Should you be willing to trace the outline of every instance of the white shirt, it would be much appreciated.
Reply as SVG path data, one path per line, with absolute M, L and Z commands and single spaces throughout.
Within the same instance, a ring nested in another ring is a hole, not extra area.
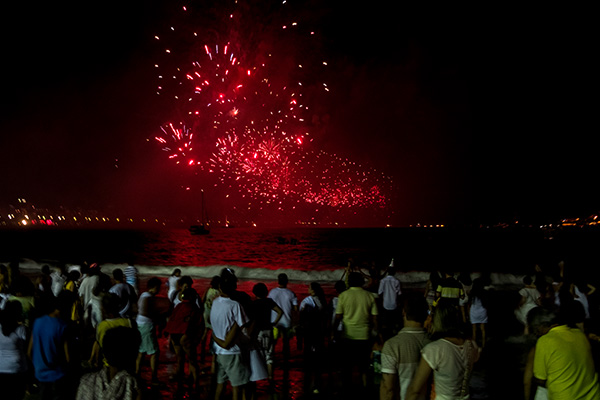
M 578 287 L 575 284 L 574 286 L 575 300 L 581 303 L 584 309 L 585 313 L 585 318 L 588 319 L 590 318 L 589 307 L 589 303 L 587 297 L 587 295 L 580 291 Z
M 66 281 L 67 277 L 63 275 L 59 272 L 55 271 L 50 275 L 51 279 L 51 290 L 55 297 L 59 295 L 63 288 L 64 284 Z
M 436 395 L 436 400 L 467 400 L 470 398 L 469 393 L 469 384 L 471 372 L 474 364 L 479 358 L 479 351 L 475 344 L 471 341 L 467 340 L 460 346 L 442 338 L 425 346 L 422 351 L 422 356 L 432 369 L 434 376 Z
M 122 308 L 118 313 L 123 317 L 131 317 L 135 316 L 132 309 L 133 303 L 137 301 L 137 296 L 134 288 L 130 284 L 126 283 L 118 283 L 109 288 L 109 293 L 113 293 L 119 297 Z
M 320 301 L 317 297 L 309 296 L 302 300 L 302 301 L 300 305 L 299 310 L 302 311 L 306 308 L 311 308 L 315 309 L 322 310 L 323 307 Z
M 381 352 L 381 372 L 387 374 L 397 375 L 400 386 L 400 399 L 405 399 L 408 387 L 413 378 L 419 364 L 421 357 L 421 351 L 430 341 L 427 334 L 424 329 L 420 328 L 405 327 L 395 336 L 386 341 Z M 419 400 L 425 400 L 426 396 L 425 390 L 418 397 Z
M 230 298 L 221 296 L 213 300 L 210 317 L 213 334 L 219 339 L 224 340 L 227 334 L 231 329 L 235 322 L 241 329 L 249 320 L 240 304 Z M 241 354 L 241 350 L 239 345 L 235 344 L 229 349 L 224 349 L 215 343 L 216 354 Z
M 174 294 L 177 290 L 177 282 L 180 278 L 181 277 L 173 276 L 169 276 L 168 281 L 168 291 L 167 295 L 168 299 L 172 301 L 173 303 L 173 296 Z
M 397 299 L 400 294 L 401 296 L 401 285 L 399 280 L 392 275 L 388 275 L 380 281 L 378 292 L 378 294 L 382 296 L 383 300 L 383 308 L 387 310 L 396 310 L 397 306 Z
M 7 374 L 12 374 L 24 372 L 27 370 L 27 361 L 26 354 L 27 334 L 26 329 L 24 325 L 20 325 L 8 336 L 4 336 L 1 330 L 1 324 L 0 326 L 0 373 Z
M 98 284 L 99 280 L 99 275 L 94 275 L 92 276 L 88 276 L 84 279 L 82 281 L 78 291 L 79 295 L 82 299 L 82 304 L 85 310 L 88 306 L 92 299 L 93 291 Z
M 332 303 L 332 314 L 331 323 L 333 327 L 335 321 L 336 313 L 337 306 L 339 299 L 338 297 L 334 297 L 332 300 L 331 305 Z M 342 332 L 343 330 L 343 323 L 341 320 L 340 322 L 337 329 L 338 332 Z
M 278 306 L 282 309 L 283 313 L 281 318 L 277 325 L 278 327 L 289 328 L 291 327 L 291 322 L 292 311 L 295 306 L 298 306 L 297 296 L 290 290 L 286 288 L 281 288 L 277 287 L 272 289 L 269 293 L 268 298 L 273 299 Z M 274 322 L 277 317 L 277 313 L 274 311 L 272 311 L 272 322 Z

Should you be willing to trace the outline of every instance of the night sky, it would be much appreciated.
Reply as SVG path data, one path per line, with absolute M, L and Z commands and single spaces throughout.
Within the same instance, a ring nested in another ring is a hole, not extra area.
M 590 10 L 521 8 L 415 9 L 384 4 L 288 0 L 298 13 L 298 23 L 312 24 L 321 41 L 313 53 L 298 51 L 296 61 L 309 63 L 320 57 L 327 60 L 331 70 L 323 77 L 331 91 L 328 95 L 314 95 L 309 102 L 313 113 L 324 123 L 308 128 L 319 131 L 318 146 L 393 177 L 393 189 L 384 218 L 373 222 L 368 209 L 360 209 L 358 224 L 473 224 L 515 220 L 546 221 L 569 216 L 586 216 L 600 210 L 597 192 L 598 127 L 593 114 L 597 105 L 596 48 Z M 223 189 L 208 186 L 209 179 L 170 163 L 154 143 L 149 142 L 169 116 L 155 92 L 156 72 L 152 69 L 162 49 L 152 39 L 172 25 L 176 27 L 180 1 L 143 1 L 79 3 L 35 3 L 3 5 L 2 50 L 2 110 L 0 116 L 0 208 L 22 196 L 39 206 L 54 207 L 60 205 L 154 215 L 177 215 L 197 201 L 196 187 L 203 187 L 215 213 L 228 213 L 219 199 Z M 196 2 L 210 9 L 223 2 Z M 264 3 L 247 1 L 250 10 Z M 294 41 L 289 48 L 301 48 Z M 278 78 L 285 79 L 285 67 Z

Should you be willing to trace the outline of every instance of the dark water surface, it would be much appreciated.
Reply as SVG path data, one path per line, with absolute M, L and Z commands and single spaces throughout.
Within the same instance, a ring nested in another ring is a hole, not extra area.
M 537 229 L 497 229 L 402 228 L 372 229 L 315 228 L 267 229 L 257 228 L 212 229 L 211 235 L 195 236 L 183 229 L 159 230 L 91 230 L 29 229 L 0 231 L 0 263 L 16 259 L 29 259 L 39 263 L 56 261 L 79 263 L 84 260 L 110 264 L 120 264 L 132 259 L 138 265 L 154 267 L 231 265 L 252 268 L 320 271 L 344 267 L 350 256 L 359 264 L 375 261 L 381 266 L 387 266 L 392 258 L 402 271 L 426 271 L 432 268 L 448 267 L 454 270 L 487 271 L 506 273 L 524 273 L 537 264 L 554 266 L 561 260 L 567 260 L 578 268 L 588 269 L 597 265 L 596 255 L 600 238 L 600 231 L 581 230 L 561 231 L 550 233 Z

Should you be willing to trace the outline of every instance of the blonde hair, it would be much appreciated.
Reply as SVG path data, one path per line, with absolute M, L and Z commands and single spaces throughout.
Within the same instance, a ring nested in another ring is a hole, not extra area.
M 444 337 L 453 337 L 466 338 L 464 322 L 458 309 L 453 305 L 443 301 L 440 301 L 433 314 L 432 323 L 432 335 L 437 339 Z

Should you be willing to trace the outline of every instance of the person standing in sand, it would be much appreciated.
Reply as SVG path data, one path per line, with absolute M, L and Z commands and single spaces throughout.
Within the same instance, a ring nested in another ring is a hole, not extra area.
M 72 294 L 64 290 L 57 298 L 48 298 L 45 306 L 48 313 L 34 321 L 28 349 L 28 355 L 34 368 L 35 377 L 41 384 L 41 399 L 71 398 L 72 386 L 69 364 L 71 360 L 71 353 L 69 342 L 68 323 L 65 317 L 70 315 L 70 311 L 72 304 Z
M 131 285 L 134 289 L 137 295 L 138 293 L 139 295 L 138 276 L 138 271 L 133 262 L 129 262 L 127 266 L 124 270 L 125 280 L 125 282 Z
M 164 332 L 170 334 L 170 339 L 176 355 L 177 363 L 176 369 L 173 377 L 178 380 L 184 377 L 186 357 L 188 362 L 188 369 L 192 379 L 194 388 L 197 389 L 199 383 L 198 379 L 199 373 L 198 368 L 197 353 L 198 341 L 202 336 L 204 328 L 204 321 L 202 311 L 197 304 L 198 293 L 191 287 L 185 289 L 181 295 L 181 302 L 174 309 L 165 327 Z
M 428 304 L 430 311 L 433 311 L 434 305 L 435 300 L 436 302 L 436 291 L 440 281 L 442 280 L 442 278 L 439 271 L 435 270 L 430 272 L 428 280 L 427 280 L 425 289 L 424 296 Z
M 201 353 L 200 357 L 201 359 L 201 363 L 203 363 L 205 359 L 207 350 L 206 340 L 209 334 L 212 330 L 212 327 L 210 323 L 210 313 L 212 308 L 212 304 L 215 298 L 220 295 L 219 287 L 220 281 L 220 276 L 216 275 L 211 280 L 210 286 L 204 294 L 202 299 L 203 307 L 203 316 L 205 324 L 205 328 L 201 339 L 200 340 Z M 209 344 L 209 350 L 212 345 Z
M 175 268 L 172 273 L 168 278 L 167 283 L 168 288 L 167 297 L 171 302 L 173 301 L 175 293 L 179 290 L 178 283 L 179 278 L 180 280 L 181 274 L 181 269 L 177 268 Z
M 140 341 L 139 332 L 134 328 L 120 326 L 108 330 L 104 338 L 104 354 L 106 358 L 106 365 L 98 371 L 83 375 L 77 389 L 76 400 L 141 400 L 141 392 L 136 379 L 132 373 L 135 365 L 136 354 Z
M 217 384 L 215 395 L 215 400 L 219 400 L 223 391 L 225 382 L 229 381 L 232 387 L 232 400 L 237 400 L 242 397 L 242 387 L 249 382 L 251 373 L 247 362 L 242 355 L 242 349 L 239 343 L 243 336 L 242 329 L 246 324 L 250 322 L 241 305 L 230 297 L 236 290 L 237 284 L 235 275 L 224 270 L 221 275 L 220 289 L 221 295 L 213 300 L 210 319 L 213 330 L 213 338 L 215 342 L 215 353 L 216 362 L 215 373 Z
M 298 301 L 294 292 L 287 288 L 288 280 L 287 274 L 283 273 L 278 275 L 278 287 L 271 289 L 267 298 L 272 298 L 279 308 L 283 311 L 283 315 L 280 319 L 276 327 L 283 342 L 283 350 L 284 362 L 288 362 L 290 355 L 290 332 L 295 315 L 298 311 Z M 277 318 L 277 313 L 272 310 L 272 321 L 274 322 Z M 275 341 L 278 339 L 275 336 Z
M 525 326 L 527 323 L 527 315 L 530 310 L 540 305 L 541 303 L 541 297 L 540 293 L 535 286 L 531 277 L 527 275 L 523 279 L 523 283 L 526 285 L 518 292 L 521 297 L 520 301 L 519 306 L 515 312 L 515 314 L 519 321 Z
M 529 400 L 533 398 L 535 400 L 548 400 L 547 389 L 545 386 L 540 386 L 533 378 L 533 369 L 535 354 L 535 343 L 533 343 L 533 347 L 529 350 L 524 371 L 523 380 L 524 396 L 524 400 Z M 533 336 L 537 339 L 547 333 L 554 324 L 555 316 L 550 310 L 542 307 L 535 307 L 527 314 L 527 328 L 528 334 Z
M 54 296 L 57 297 L 59 293 L 63 290 L 64 285 L 67 279 L 66 265 L 60 262 L 50 276 L 51 280 L 51 290 Z
M 100 360 L 100 356 L 104 357 L 103 348 L 103 340 L 105 335 L 108 331 L 117 327 L 123 327 L 134 328 L 135 326 L 132 320 L 119 314 L 121 307 L 121 301 L 117 295 L 113 293 L 107 293 L 102 299 L 102 307 L 105 318 L 97 325 L 95 339 L 88 362 L 91 366 L 96 367 L 100 365 L 107 365 L 105 359 Z
M 484 348 L 486 344 L 486 326 L 488 322 L 488 313 L 487 311 L 488 295 L 487 291 L 484 286 L 484 281 L 479 278 L 474 280 L 470 294 L 470 299 L 469 318 L 472 328 L 472 340 L 477 344 L 477 333 L 480 332 L 481 340 L 481 348 Z
M 141 342 L 136 363 L 136 374 L 139 375 L 141 370 L 141 364 L 144 354 L 150 355 L 150 363 L 152 374 L 152 384 L 158 384 L 158 373 L 159 351 L 156 330 L 156 325 L 158 318 L 158 313 L 153 301 L 153 297 L 159 293 L 162 283 L 158 277 L 151 277 L 147 283 L 147 291 L 141 294 L 138 301 L 138 314 L 136 319 L 137 327 L 140 333 L 141 338 Z
M 383 347 L 381 356 L 383 377 L 380 388 L 380 400 L 405 399 L 407 390 L 419 363 L 422 348 L 430 342 L 429 336 L 423 327 L 424 322 L 428 315 L 428 305 L 424 298 L 417 294 L 408 296 L 404 302 L 402 313 L 404 326 L 397 335 L 386 341 Z M 425 400 L 425 392 L 418 400 Z
M 378 308 L 373 294 L 363 289 L 364 279 L 360 272 L 351 272 L 348 278 L 349 288 L 340 294 L 336 311 L 336 317 L 332 331 L 332 340 L 340 322 L 343 322 L 342 343 L 343 367 L 343 385 L 345 390 L 351 390 L 353 368 L 357 367 L 361 377 L 363 390 L 367 385 L 367 372 L 372 345 L 371 340 L 371 334 L 373 330 L 378 333 Z
M 469 383 L 474 363 L 479 359 L 479 350 L 474 342 L 468 340 L 459 310 L 450 303 L 439 303 L 433 315 L 433 338 L 439 339 L 423 347 L 421 360 L 407 391 L 407 400 L 417 400 L 426 389 L 428 381 L 432 375 L 435 383 L 435 398 L 442 399 L 468 400 L 470 398 L 469 391 Z
M 464 297 L 459 300 L 459 305 L 462 317 L 463 317 L 463 322 L 467 322 L 469 314 L 469 307 L 470 303 L 469 300 L 469 296 L 473 286 L 473 282 L 469 272 L 464 271 L 459 274 L 458 279 L 457 279 L 461 285 L 464 293 Z
M 113 277 L 115 284 L 107 292 L 117 295 L 120 301 L 121 308 L 119 311 L 120 317 L 131 318 L 135 318 L 137 311 L 137 305 L 138 297 L 133 286 L 125 282 L 123 271 L 118 268 L 113 271 Z
M 78 289 L 78 293 L 80 297 L 84 315 L 83 318 L 85 327 L 88 328 L 92 326 L 92 301 L 93 293 L 100 281 L 100 268 L 97 263 L 92 263 L 84 276 Z
M 21 303 L 17 302 L 8 302 L 5 308 L 0 311 L 0 384 L 3 398 L 9 400 L 19 400 L 23 399 L 27 383 L 27 374 L 28 366 L 26 354 L 27 340 L 28 333 L 26 327 L 21 323 L 22 313 Z
M 438 303 L 443 302 L 447 302 L 455 307 L 459 307 L 459 301 L 465 297 L 465 294 L 462 285 L 456 280 L 451 272 L 446 270 L 443 274 L 444 278 L 440 281 L 436 290 L 436 300 Z
M 402 293 L 400 281 L 395 276 L 396 270 L 392 263 L 388 269 L 388 273 L 386 277 L 381 280 L 378 289 L 378 293 L 382 298 L 382 329 L 385 338 L 389 338 L 397 332 L 396 327 L 399 317 L 399 310 L 398 306 L 399 298 Z
M 304 361 L 304 384 L 305 390 L 318 394 L 322 384 L 322 375 L 324 359 L 326 329 L 328 317 L 326 312 L 327 304 L 324 292 L 319 283 L 315 282 L 311 282 L 308 286 L 308 296 L 303 299 L 300 305 L 300 325 L 302 328 L 303 347 L 304 351 L 303 355 Z
M 268 298 L 268 291 L 267 286 L 263 283 L 258 283 L 254 285 L 252 292 L 256 297 L 253 303 L 254 316 L 255 322 L 254 330 L 256 338 L 259 344 L 259 349 L 262 353 L 267 365 L 269 383 L 272 383 L 274 376 L 273 366 L 274 360 L 274 349 L 273 326 L 276 326 L 283 315 L 283 312 L 272 299 Z M 277 316 L 275 320 L 271 323 L 271 316 L 272 310 L 276 312 Z
M 561 305 L 556 321 L 545 334 L 538 339 L 535 349 L 533 368 L 533 374 L 541 386 L 545 386 L 548 391 L 548 398 L 555 400 L 570 399 L 595 400 L 600 399 L 600 388 L 589 341 L 583 332 L 575 326 L 575 316 L 583 313 L 575 307 L 582 307 L 574 300 Z

